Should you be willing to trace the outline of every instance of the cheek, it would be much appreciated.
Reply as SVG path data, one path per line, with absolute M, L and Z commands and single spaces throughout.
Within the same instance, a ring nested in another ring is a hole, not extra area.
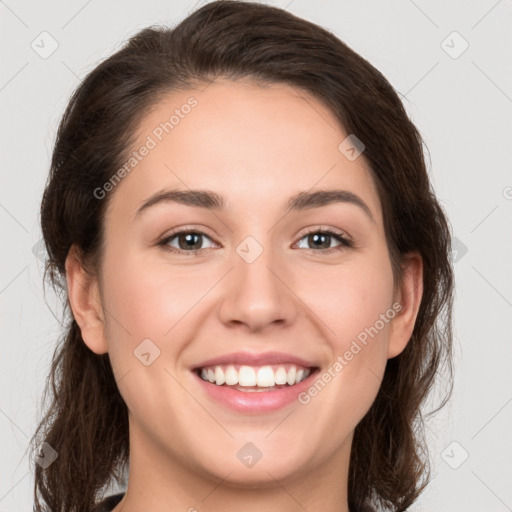
M 125 254 L 119 263 L 109 264 L 109 258 L 105 260 L 105 288 L 109 291 L 104 300 L 112 315 L 135 338 L 153 338 L 162 340 L 169 331 L 184 317 L 190 312 L 215 281 L 202 272 L 195 272 L 188 268 L 166 264 L 164 257 L 151 259 L 135 254 Z M 116 260 L 113 253 L 110 262 Z M 119 325 L 114 325 L 113 329 L 118 329 Z
M 313 272 L 305 273 L 305 277 L 300 280 L 301 284 L 300 296 L 306 298 L 306 302 L 326 327 L 333 347 L 338 352 L 347 350 L 347 343 L 372 326 L 380 319 L 380 315 L 390 310 L 393 302 L 393 277 L 390 263 L 383 252 L 383 257 L 377 257 L 371 254 L 364 258 L 354 259 L 346 265 L 333 266 L 323 268 L 319 267 Z M 385 330 L 379 321 L 380 330 Z

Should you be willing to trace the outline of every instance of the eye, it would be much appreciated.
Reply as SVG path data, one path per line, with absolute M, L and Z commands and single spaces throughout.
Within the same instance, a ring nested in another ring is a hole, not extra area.
M 305 244 L 311 244 L 312 248 L 318 252 L 331 252 L 353 247 L 353 242 L 342 234 L 329 230 L 321 230 L 317 228 L 312 230 L 303 237 L 302 237 L 298 243 L 299 248 L 311 249 L 311 247 L 305 247 L 300 245 L 302 240 L 306 240 Z M 334 240 L 338 244 L 332 247 L 331 244 Z
M 198 252 L 205 249 L 202 245 L 205 239 L 212 241 L 205 233 L 195 230 L 182 230 L 174 233 L 161 240 L 158 244 L 171 252 Z

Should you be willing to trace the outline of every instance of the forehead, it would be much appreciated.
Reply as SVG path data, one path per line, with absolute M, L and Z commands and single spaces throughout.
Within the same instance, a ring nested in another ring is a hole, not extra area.
M 339 148 L 340 144 L 348 136 L 327 107 L 304 91 L 282 84 L 257 84 L 246 81 L 219 80 L 201 88 L 173 92 L 156 104 L 142 119 L 137 130 L 136 141 L 130 149 L 132 164 L 125 167 L 130 170 L 115 188 L 108 210 L 121 208 L 125 214 L 136 210 L 144 199 L 157 191 L 168 188 L 213 190 L 226 197 L 227 207 L 235 207 L 237 202 L 244 203 L 244 211 L 269 206 L 269 201 L 280 203 L 295 193 L 314 189 L 343 188 L 361 195 L 370 205 L 376 218 L 380 216 L 379 198 L 369 168 L 362 156 L 351 162 Z

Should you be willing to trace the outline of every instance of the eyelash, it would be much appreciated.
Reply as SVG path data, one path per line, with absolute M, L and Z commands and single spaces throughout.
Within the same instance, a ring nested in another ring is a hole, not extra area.
M 353 241 L 342 234 L 328 229 L 323 230 L 317 227 L 309 230 L 299 239 L 299 241 L 312 234 L 320 234 L 327 235 L 337 240 L 340 244 L 337 246 L 324 249 L 308 249 L 308 250 L 325 254 L 329 254 L 336 251 L 354 247 Z M 211 239 L 207 234 L 199 230 L 191 229 L 183 229 L 170 234 L 156 244 L 162 247 L 169 252 L 181 254 L 188 253 L 198 255 L 209 248 L 187 251 L 169 246 L 169 242 L 180 235 L 194 234 L 204 236 Z

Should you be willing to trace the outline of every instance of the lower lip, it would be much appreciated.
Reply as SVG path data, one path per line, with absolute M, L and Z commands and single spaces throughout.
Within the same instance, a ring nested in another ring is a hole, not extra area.
M 299 394 L 303 392 L 310 386 L 312 381 L 316 376 L 317 370 L 312 370 L 311 374 L 304 380 L 297 384 L 270 391 L 239 391 L 230 387 L 224 386 L 219 386 L 203 380 L 200 376 L 193 372 L 208 395 L 213 399 L 221 404 L 239 412 L 248 413 L 258 413 L 276 411 L 296 401 Z

